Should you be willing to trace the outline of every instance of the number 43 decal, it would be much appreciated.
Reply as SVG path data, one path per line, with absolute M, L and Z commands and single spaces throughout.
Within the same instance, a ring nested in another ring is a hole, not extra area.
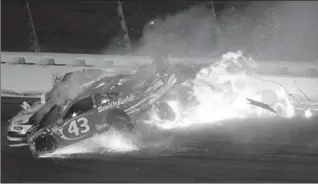
M 74 134 L 73 133 L 77 136 L 81 135 L 79 134 L 84 134 L 90 131 L 90 128 L 88 124 L 88 119 L 84 117 L 80 117 L 82 118 L 79 118 L 70 122 L 68 129 L 68 131 L 70 134 Z

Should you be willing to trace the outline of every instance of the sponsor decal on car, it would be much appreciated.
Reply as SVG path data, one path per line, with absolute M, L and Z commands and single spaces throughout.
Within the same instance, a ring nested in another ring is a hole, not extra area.
M 23 128 L 19 126 L 15 126 L 14 129 L 17 130 L 23 130 Z
M 59 133 L 57 133 L 59 131 L 54 132 L 58 135 L 63 139 L 66 140 L 78 140 L 88 135 L 91 131 L 92 130 L 88 118 L 84 117 L 78 117 L 80 118 L 72 119 L 64 124 L 60 129 Z
M 117 101 L 112 101 L 108 103 L 104 106 L 99 106 L 98 108 L 98 112 L 100 113 L 111 108 L 117 107 L 117 109 L 120 105 L 125 104 L 134 100 L 135 98 L 136 97 L 132 94 L 123 98 L 121 98 Z

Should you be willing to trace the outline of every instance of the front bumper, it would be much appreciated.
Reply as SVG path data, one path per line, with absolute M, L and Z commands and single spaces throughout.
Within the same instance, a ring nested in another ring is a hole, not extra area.
M 20 134 L 16 132 L 9 131 L 7 135 L 7 140 L 9 148 L 10 147 L 17 147 L 28 146 L 27 140 L 28 136 L 27 134 Z
M 10 120 L 8 121 L 9 125 L 7 131 L 7 142 L 9 147 L 17 147 L 26 146 L 28 145 L 27 141 L 30 134 L 35 130 L 36 130 L 37 126 L 32 125 L 28 123 L 28 121 L 21 122 L 23 121 L 19 120 L 21 121 L 14 121 Z

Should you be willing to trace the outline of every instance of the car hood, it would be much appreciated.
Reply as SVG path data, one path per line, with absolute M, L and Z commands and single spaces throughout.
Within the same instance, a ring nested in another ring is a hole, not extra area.
M 26 109 L 21 110 L 19 113 L 10 120 L 11 124 L 13 123 L 14 124 L 24 124 L 28 123 L 28 120 L 44 105 L 40 103 L 36 103 L 34 104 L 30 107 Z
M 11 120 L 11 124 L 27 124 L 29 119 L 30 119 L 30 117 L 35 113 L 27 113 L 29 114 L 24 114 L 18 115 L 12 118 Z
M 25 134 L 29 129 L 33 127 L 33 126 L 29 121 L 29 120 L 32 116 L 35 113 L 30 113 L 26 114 L 19 114 L 11 119 L 8 127 L 8 131 L 10 132 L 14 132 L 20 134 Z

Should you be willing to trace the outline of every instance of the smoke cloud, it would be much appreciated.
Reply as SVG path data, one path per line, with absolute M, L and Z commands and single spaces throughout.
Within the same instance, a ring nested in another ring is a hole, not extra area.
M 314 20 L 318 15 L 318 2 L 265 2 L 260 1 L 258 2 L 237 2 L 227 5 L 221 12 L 217 12 L 216 19 L 213 15 L 212 8 L 207 4 L 197 5 L 172 15 L 166 15 L 165 18 L 159 18 L 149 21 L 143 28 L 143 35 L 138 44 L 140 46 L 133 52 L 138 55 L 151 55 L 159 50 L 164 50 L 172 56 L 219 56 L 223 53 L 233 51 L 242 50 L 251 55 L 254 59 L 271 60 L 299 60 L 312 61 L 317 59 L 318 39 L 316 35 L 318 28 L 318 22 Z M 222 2 L 216 2 L 214 6 L 218 6 Z

